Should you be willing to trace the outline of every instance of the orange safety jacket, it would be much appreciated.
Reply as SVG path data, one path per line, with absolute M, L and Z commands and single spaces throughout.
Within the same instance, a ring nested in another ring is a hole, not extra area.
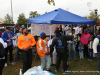
M 39 56 L 40 57 L 45 58 L 45 55 L 48 51 L 49 53 L 49 49 L 48 46 L 47 47 L 47 51 L 45 51 L 45 44 L 42 38 L 40 38 L 37 42 L 36 49 L 37 47 L 37 52 Z M 45 39 L 47 45 L 48 45 L 48 44 L 47 40 Z

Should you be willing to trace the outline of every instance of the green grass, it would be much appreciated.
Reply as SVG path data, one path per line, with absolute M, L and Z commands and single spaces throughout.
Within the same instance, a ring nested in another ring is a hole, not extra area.
M 74 61 L 74 57 L 70 62 L 68 59 L 69 66 L 68 71 L 98 71 L 97 64 L 97 59 L 95 58 L 94 57 L 93 61 L 88 61 L 88 58 L 83 59 L 85 60 L 80 60 L 78 54 L 77 55 L 78 61 Z M 21 61 L 17 63 L 14 64 L 16 65 L 10 65 L 9 62 L 7 67 L 4 67 L 3 71 L 3 75 L 19 75 L 19 70 L 22 69 L 23 63 L 22 58 L 21 56 Z M 51 68 L 51 72 L 52 70 L 54 74 L 57 75 L 64 75 L 62 74 L 63 72 L 63 67 L 62 62 L 60 66 L 60 71 L 59 72 L 55 72 L 55 67 L 54 67 L 51 66 L 50 70 Z M 83 72 L 79 73 L 81 72 L 75 73 L 72 72 L 66 75 L 98 75 L 98 73 L 81 73 Z M 38 56 L 35 62 L 33 60 L 32 67 L 37 66 L 39 66 L 41 62 L 39 58 Z M 72 54 L 73 56 L 73 51 Z M 34 56 L 33 57 L 34 59 Z

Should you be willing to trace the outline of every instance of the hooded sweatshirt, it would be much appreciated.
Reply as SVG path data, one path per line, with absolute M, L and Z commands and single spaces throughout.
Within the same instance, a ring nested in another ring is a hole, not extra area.
M 89 33 L 85 34 L 83 33 L 81 37 L 81 41 L 83 45 L 87 45 L 89 41 L 90 35 Z

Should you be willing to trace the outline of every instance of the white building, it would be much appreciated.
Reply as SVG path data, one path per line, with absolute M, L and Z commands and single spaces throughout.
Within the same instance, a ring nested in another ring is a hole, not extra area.
M 4 19 L 1 19 L 0 17 L 0 24 L 3 24 L 4 23 Z

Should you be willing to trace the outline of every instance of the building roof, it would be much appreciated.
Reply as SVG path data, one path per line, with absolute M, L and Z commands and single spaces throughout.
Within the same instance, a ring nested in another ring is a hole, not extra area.
M 4 19 L 0 18 L 0 23 L 4 23 Z

